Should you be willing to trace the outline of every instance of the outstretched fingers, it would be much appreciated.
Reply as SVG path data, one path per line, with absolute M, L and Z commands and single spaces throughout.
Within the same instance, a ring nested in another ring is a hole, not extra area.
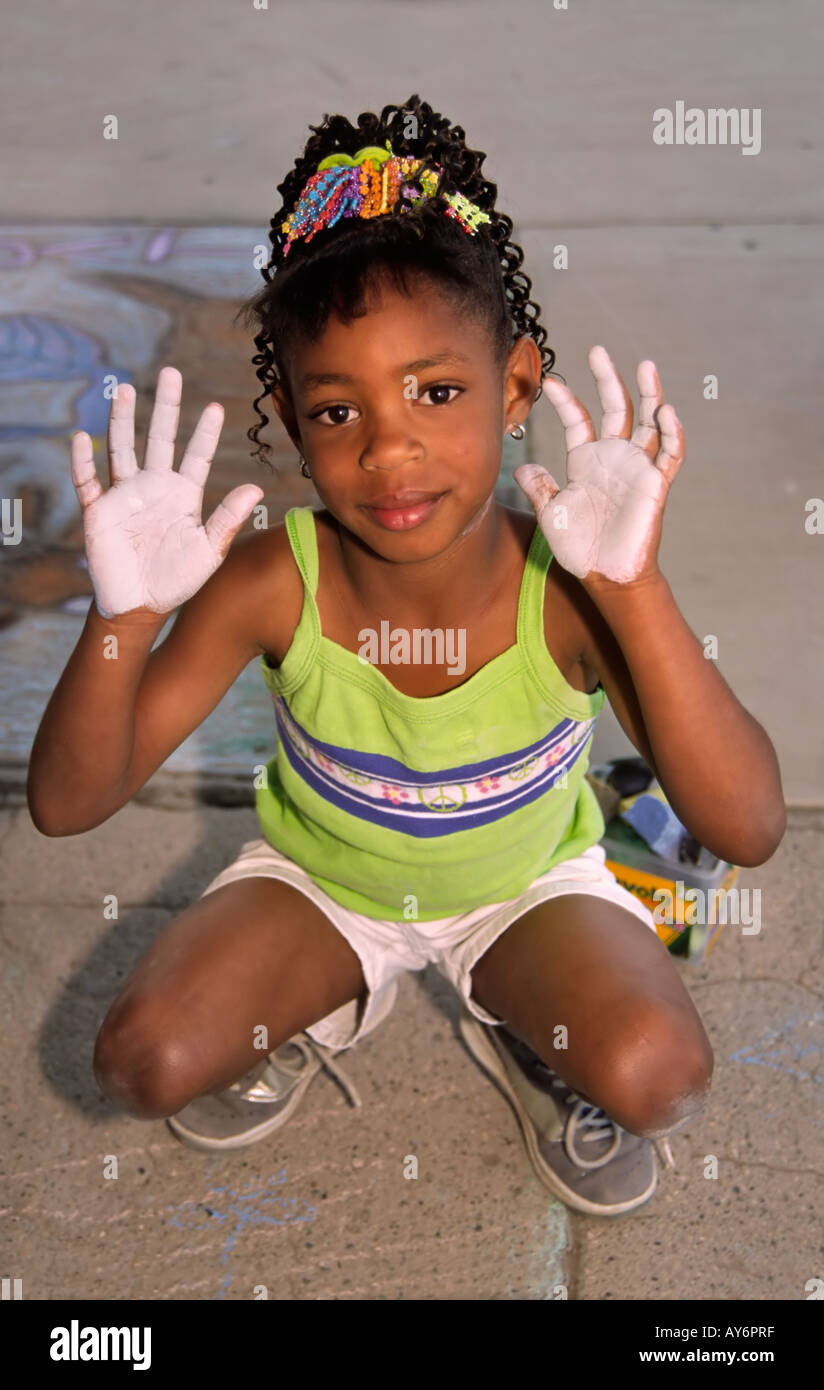
M 182 374 L 174 367 L 166 366 L 159 372 L 154 405 L 149 426 L 145 455 L 144 468 L 149 472 L 172 470 L 174 463 L 174 448 L 179 420 L 182 385 Z
M 138 467 L 134 447 L 134 425 L 136 394 L 135 388 L 129 383 L 123 382 L 117 384 L 110 412 L 107 435 L 109 466 L 109 485 L 126 480 L 136 472 Z
M 263 490 L 256 485 L 246 484 L 233 489 L 217 506 L 205 524 L 206 534 L 213 549 L 222 562 L 235 536 L 244 524 L 264 495 Z
M 565 442 L 567 453 L 577 446 L 590 442 L 594 442 L 596 438 L 594 424 L 588 412 L 567 386 L 551 377 L 546 377 L 542 383 L 542 389 L 555 408 L 565 430 Z
M 661 448 L 654 461 L 655 465 L 666 478 L 668 485 L 672 483 L 685 457 L 685 438 L 683 428 L 672 405 L 667 404 L 661 407 L 658 416 L 661 434 Z
M 102 495 L 102 487 L 96 473 L 92 441 L 88 433 L 83 431 L 78 431 L 71 438 L 71 473 L 74 486 L 82 509 L 84 510 Z
M 639 422 L 632 436 L 632 442 L 640 448 L 654 461 L 660 446 L 660 432 L 656 414 L 664 404 L 663 392 L 655 364 L 652 360 L 644 360 L 638 365 L 637 374 L 640 396 Z
M 589 364 L 595 378 L 602 409 L 601 439 L 614 438 L 629 439 L 632 430 L 633 408 L 630 396 L 606 349 L 599 345 L 591 349 L 588 356 Z
M 188 478 L 200 488 L 204 487 L 218 444 L 224 421 L 224 409 L 219 403 L 212 402 L 203 411 L 185 451 L 179 470 L 181 476 Z

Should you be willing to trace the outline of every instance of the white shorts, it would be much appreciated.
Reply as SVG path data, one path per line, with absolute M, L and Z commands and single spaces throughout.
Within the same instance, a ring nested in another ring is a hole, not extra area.
M 657 931 L 651 912 L 605 868 L 606 853 L 602 845 L 594 845 L 578 856 L 561 862 L 534 881 L 519 897 L 503 902 L 488 904 L 457 915 L 434 920 L 412 922 L 373 918 L 347 908 L 334 901 L 302 868 L 261 838 L 244 843 L 236 860 L 215 877 L 201 896 L 246 877 L 263 876 L 285 881 L 303 892 L 323 911 L 359 956 L 368 992 L 360 1017 L 360 1001 L 353 1000 L 305 1030 L 315 1041 L 332 1049 L 346 1049 L 385 1020 L 396 1003 L 399 976 L 405 972 L 422 970 L 431 962 L 456 989 L 471 1015 L 488 1024 L 504 1023 L 471 999 L 471 970 L 494 941 L 516 920 L 536 904 L 568 893 L 586 894 L 612 902 L 638 916 L 653 932 Z

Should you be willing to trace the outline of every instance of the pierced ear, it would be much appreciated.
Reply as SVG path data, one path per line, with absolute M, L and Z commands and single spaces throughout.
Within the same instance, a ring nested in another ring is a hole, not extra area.
M 504 381 L 504 416 L 510 416 L 516 409 L 520 420 L 523 425 L 542 392 L 541 375 L 541 356 L 532 335 L 522 334 L 510 350 Z

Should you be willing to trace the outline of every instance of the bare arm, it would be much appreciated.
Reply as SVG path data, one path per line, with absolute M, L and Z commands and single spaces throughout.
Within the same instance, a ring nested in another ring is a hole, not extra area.
M 561 565 L 577 578 L 600 616 L 591 626 L 582 657 L 596 670 L 626 732 L 648 760 L 677 816 L 696 838 L 720 858 L 747 867 L 763 864 L 775 851 L 785 832 L 786 814 L 777 755 L 765 731 L 736 698 L 688 626 L 657 563 L 665 502 L 685 456 L 684 432 L 674 408 L 666 402 L 655 363 L 646 359 L 637 369 L 640 398 L 639 425 L 633 430 L 633 406 L 628 392 L 607 351 L 599 344 L 588 353 L 603 412 L 599 439 L 589 413 L 566 385 L 548 377 L 543 384 L 565 428 L 568 484 L 564 489 L 539 465 L 521 465 L 513 474 L 533 504 L 539 524 Z
M 225 560 L 233 539 L 263 494 L 255 484 L 239 485 L 222 500 L 204 525 L 200 521 L 205 485 L 223 424 L 223 407 L 213 402 L 202 413 L 176 472 L 173 453 L 180 412 L 182 377 L 173 366 L 160 371 L 146 445 L 144 466 L 139 468 L 134 448 L 135 389 L 122 383 L 113 400 L 108 433 L 109 488 L 105 491 L 96 474 L 91 437 L 82 430 L 72 438 L 71 475 L 82 509 L 86 555 L 95 596 L 80 639 L 48 705 L 33 743 L 26 793 L 33 822 L 46 835 L 76 834 L 100 824 L 124 804 L 172 749 L 205 718 L 252 655 L 244 607 L 234 601 L 247 573 L 246 552 L 227 567 Z M 168 618 L 183 605 L 170 637 L 155 654 L 150 649 Z M 181 706 L 171 717 L 164 714 L 175 678 Z M 148 691 L 150 735 L 144 733 L 144 686 Z M 159 664 L 165 673 L 159 684 L 153 678 Z M 211 636 L 214 649 L 203 646 Z
M 103 619 L 92 604 L 83 632 L 46 709 L 33 745 L 28 774 L 28 805 L 35 825 L 42 833 L 54 836 L 80 834 L 106 821 L 134 796 L 169 756 L 208 717 L 249 662 L 263 650 L 252 632 L 262 606 L 257 598 L 277 590 L 273 548 L 264 532 L 239 537 L 219 569 L 179 610 L 168 637 L 152 652 L 151 647 L 168 616 L 133 613 L 118 619 Z
M 28 768 L 27 797 L 32 820 L 43 835 L 77 834 L 105 820 L 122 804 L 120 794 L 130 766 L 133 746 L 135 701 L 150 650 L 169 615 L 150 614 L 103 618 L 92 601 L 83 631 L 45 710 L 33 744 Z
M 599 674 L 618 715 L 639 706 L 643 731 L 654 757 L 653 769 L 676 815 L 699 841 L 719 857 L 741 866 L 758 866 L 770 858 L 783 838 L 787 818 L 775 748 L 763 728 L 737 699 L 683 617 L 664 576 L 660 575 L 640 586 L 589 587 L 589 592 L 624 659 L 620 663 L 608 657 L 611 644 L 595 638 L 588 647 L 587 660 Z M 632 690 L 618 677 L 621 667 L 630 674 Z

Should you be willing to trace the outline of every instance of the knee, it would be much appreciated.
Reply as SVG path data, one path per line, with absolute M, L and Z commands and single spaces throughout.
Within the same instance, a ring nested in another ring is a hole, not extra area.
M 705 1034 L 685 1033 L 683 1020 L 674 1019 L 672 1014 L 652 1010 L 642 1020 L 636 1015 L 627 1025 L 611 1056 L 606 1084 L 600 1087 L 600 1094 L 607 1097 L 599 1101 L 608 1115 L 629 1132 L 648 1138 L 660 1137 L 681 1128 L 704 1109 L 710 1092 L 714 1063 L 713 1053 Z
M 636 1107 L 623 1127 L 635 1134 L 648 1139 L 662 1138 L 676 1132 L 685 1126 L 706 1107 L 712 1082 L 707 1078 L 704 1082 L 688 1082 L 683 1089 L 674 1089 L 670 1086 L 663 1087 L 641 1110 Z
M 137 1119 L 157 1119 L 176 1114 L 189 1098 L 181 1084 L 184 1060 L 164 1029 L 151 1005 L 138 1004 L 120 1013 L 111 1012 L 105 1019 L 96 1039 L 93 1058 L 93 1072 L 102 1094 Z

